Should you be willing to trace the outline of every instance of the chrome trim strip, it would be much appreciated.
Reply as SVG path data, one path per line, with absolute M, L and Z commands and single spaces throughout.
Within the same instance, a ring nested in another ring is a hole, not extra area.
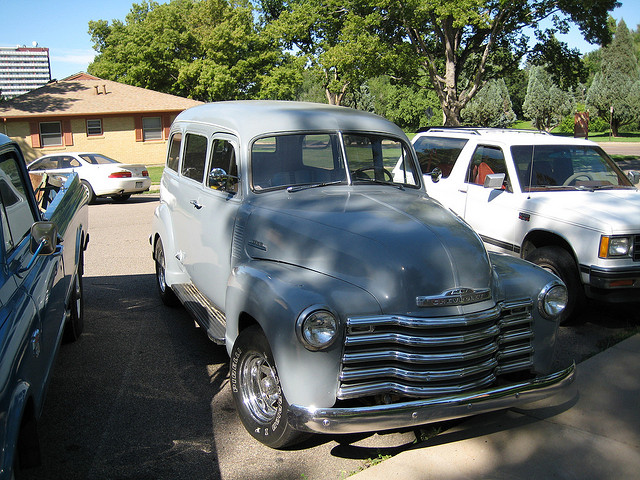
M 444 362 L 458 362 L 467 361 L 493 354 L 498 350 L 498 345 L 493 342 L 484 346 L 478 347 L 469 347 L 468 352 L 460 351 L 452 353 L 435 353 L 429 354 L 415 353 L 411 353 L 399 351 L 370 351 L 358 353 L 345 353 L 342 360 L 344 365 L 348 366 L 353 363 L 357 363 L 377 361 L 399 361 L 407 363 L 420 364 L 440 364 Z
M 319 408 L 291 405 L 288 420 L 294 429 L 310 432 L 338 434 L 347 433 L 358 433 L 419 426 L 427 423 L 448 420 L 518 406 L 564 394 L 570 395 L 574 393 L 575 362 L 570 367 L 555 373 L 528 381 L 471 392 L 427 399 L 384 405 L 348 408 Z
M 420 347 L 423 346 L 437 346 L 462 345 L 486 339 L 491 339 L 501 331 L 497 325 L 493 325 L 489 327 L 475 332 L 471 332 L 454 335 L 427 335 L 423 336 L 413 335 L 407 335 L 399 333 L 361 334 L 348 336 L 345 341 L 345 346 L 371 345 L 389 343 L 400 345 Z

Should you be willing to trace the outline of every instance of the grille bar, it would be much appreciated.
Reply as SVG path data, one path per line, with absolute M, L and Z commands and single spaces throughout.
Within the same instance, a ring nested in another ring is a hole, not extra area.
M 533 363 L 532 332 L 532 301 L 528 300 L 503 303 L 485 311 L 454 317 L 413 317 L 393 315 L 348 318 L 338 398 L 345 399 L 382 394 L 392 394 L 420 397 L 460 392 L 494 383 L 498 374 L 530 369 Z

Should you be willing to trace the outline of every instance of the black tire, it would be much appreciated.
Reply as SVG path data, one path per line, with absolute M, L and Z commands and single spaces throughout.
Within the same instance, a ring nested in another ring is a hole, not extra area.
M 73 342 L 79 339 L 84 329 L 84 304 L 82 267 L 82 263 L 80 263 L 78 267 L 78 271 L 75 277 L 71 295 L 68 307 L 70 315 L 69 319 L 66 324 L 63 336 L 63 341 L 66 343 Z M 82 256 L 80 261 L 82 262 Z
M 526 257 L 527 260 L 557 275 L 566 285 L 568 292 L 568 300 L 567 305 L 560 319 L 560 324 L 565 324 L 569 322 L 575 322 L 585 302 L 585 293 L 579 275 L 577 266 L 571 254 L 561 247 L 549 246 L 537 248 Z
M 163 303 L 167 306 L 174 307 L 180 305 L 180 301 L 171 288 L 171 287 L 166 284 L 165 273 L 165 267 L 166 267 L 164 251 L 162 241 L 158 238 L 155 247 L 155 255 L 154 253 L 156 276 L 156 283 L 159 295 Z
M 232 349 L 230 365 L 231 388 L 235 407 L 245 428 L 255 439 L 272 448 L 283 448 L 302 442 L 308 435 L 292 428 L 288 422 L 289 405 L 282 391 L 271 349 L 263 332 L 258 326 L 252 326 L 241 332 Z
M 96 196 L 89 182 L 85 180 L 81 180 L 81 184 L 87 189 L 88 193 L 88 203 L 90 204 L 94 204 L 96 200 Z
M 115 195 L 111 196 L 111 199 L 116 203 L 123 203 L 127 201 L 131 196 L 131 194 L 122 194 L 120 195 Z

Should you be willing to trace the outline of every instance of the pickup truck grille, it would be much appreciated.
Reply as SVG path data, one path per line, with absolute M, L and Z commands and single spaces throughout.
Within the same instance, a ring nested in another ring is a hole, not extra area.
M 634 236 L 633 237 L 633 261 L 640 261 L 640 235 L 636 235 Z
M 458 317 L 427 317 L 386 316 L 356 317 L 348 319 L 338 398 L 343 400 L 376 395 L 396 395 L 412 397 L 424 397 L 457 393 L 493 384 L 499 374 L 530 369 L 533 363 L 531 300 L 499 304 L 491 309 Z

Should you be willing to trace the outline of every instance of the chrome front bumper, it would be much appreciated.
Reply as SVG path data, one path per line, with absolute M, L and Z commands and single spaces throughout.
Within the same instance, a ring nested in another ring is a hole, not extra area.
M 318 408 L 290 405 L 289 421 L 292 427 L 302 431 L 330 434 L 358 433 L 412 427 L 434 422 L 442 421 L 519 406 L 554 397 L 564 396 L 568 399 L 575 394 L 574 382 L 576 369 L 575 363 L 564 370 L 528 381 L 459 394 L 393 404 L 348 408 Z

